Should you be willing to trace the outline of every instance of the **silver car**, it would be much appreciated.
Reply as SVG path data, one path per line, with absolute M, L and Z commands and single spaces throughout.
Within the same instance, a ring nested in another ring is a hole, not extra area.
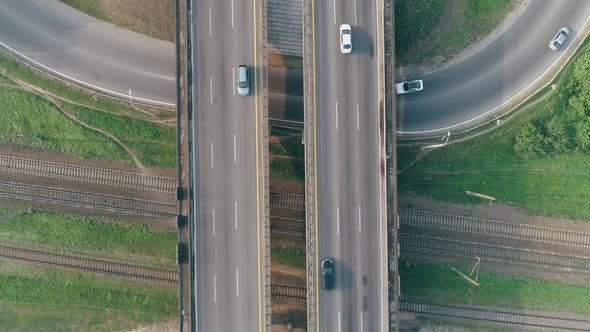
M 248 96 L 249 92 L 249 82 L 248 67 L 245 65 L 240 65 L 238 68 L 238 84 L 237 82 L 238 90 L 238 94 L 242 96 Z
M 566 27 L 562 27 L 548 45 L 551 50 L 555 51 L 561 47 L 565 42 L 570 32 L 568 28 Z
M 415 92 L 423 90 L 423 81 L 421 80 L 411 80 L 413 81 L 408 81 L 402 82 L 395 84 L 396 95 L 397 94 L 403 94 Z

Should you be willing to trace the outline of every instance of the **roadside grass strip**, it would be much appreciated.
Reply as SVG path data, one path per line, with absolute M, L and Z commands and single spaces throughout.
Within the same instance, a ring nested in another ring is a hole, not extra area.
M 413 192 L 440 200 L 458 203 L 482 203 L 483 199 L 466 195 L 466 190 L 495 197 L 498 202 L 518 205 L 536 214 L 551 216 L 562 216 L 590 220 L 590 167 L 590 116 L 585 105 L 590 104 L 590 86 L 586 78 L 590 71 L 590 51 L 586 48 L 565 72 L 561 81 L 556 82 L 556 89 L 545 99 L 513 118 L 510 122 L 486 134 L 461 142 L 453 143 L 451 137 L 450 144 L 433 150 L 417 158 L 420 153 L 418 146 L 398 146 L 398 169 L 403 170 L 398 176 L 400 192 Z
M 20 216 L 16 210 L 0 209 L 0 242 L 5 245 L 20 247 L 26 242 L 26 249 L 40 249 L 50 252 L 85 256 L 119 261 L 128 263 L 157 268 L 175 268 L 175 251 L 177 239 L 175 231 L 152 232 L 147 225 L 139 224 L 126 224 L 111 218 L 102 218 L 88 217 L 41 210 L 34 210 L 30 213 Z
M 62 2 L 86 14 L 107 22 L 112 22 L 110 18 L 107 14 L 104 9 L 101 5 L 99 0 L 59 0 Z
M 507 308 L 523 309 L 561 313 L 569 313 L 590 316 L 590 288 L 553 282 L 538 280 L 526 277 L 512 277 L 504 276 L 491 272 L 480 272 L 478 278 L 479 287 L 472 287 L 473 293 L 472 303 L 476 305 L 493 306 Z M 442 304 L 469 304 L 469 296 L 470 284 L 451 270 L 451 265 L 435 265 L 413 260 L 408 268 L 406 259 L 401 259 L 399 265 L 401 292 L 404 298 Z M 461 265 L 452 266 L 466 274 L 471 270 L 471 266 Z
M 461 52 L 494 30 L 510 12 L 514 10 L 516 4 L 516 0 L 420 0 L 416 1 L 395 1 L 396 47 L 396 62 L 403 65 L 408 64 L 435 62 L 449 58 Z
M 103 276 L 89 275 L 62 270 L 41 268 L 31 264 L 12 262 L 0 258 L 0 330 L 5 331 L 100 331 L 129 330 L 140 326 L 173 320 L 177 312 L 177 300 L 176 287 L 164 288 L 142 283 L 136 283 Z

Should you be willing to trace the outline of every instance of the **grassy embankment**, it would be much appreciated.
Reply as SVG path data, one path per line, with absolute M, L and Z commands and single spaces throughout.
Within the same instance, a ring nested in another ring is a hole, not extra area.
M 441 58 L 446 59 L 463 51 L 472 44 L 489 34 L 515 7 L 516 0 L 418 0 L 414 1 L 396 0 L 395 5 L 396 53 L 396 61 L 397 65 L 420 64 L 428 64 Z
M 590 316 L 590 288 L 553 282 L 542 281 L 524 277 L 508 277 L 489 272 L 480 272 L 478 277 L 479 287 L 473 287 L 473 304 L 478 305 L 525 309 L 561 313 L 570 313 Z M 430 264 L 412 261 L 410 268 L 406 266 L 405 260 L 401 259 L 399 266 L 401 292 L 404 297 L 428 302 L 446 304 L 469 304 L 469 284 L 451 270 L 450 266 L 442 265 L 435 266 Z M 454 265 L 458 270 L 469 274 L 470 267 Z
M 175 38 L 174 33 L 174 1 L 146 0 L 110 1 L 100 0 L 59 0 L 62 2 L 80 11 L 104 21 L 112 23 L 124 28 L 156 38 L 174 42 Z
M 59 102 L 65 111 L 73 115 L 79 120 L 113 135 L 134 152 L 143 165 L 158 167 L 176 167 L 176 142 L 175 127 L 159 122 L 174 115 L 170 112 L 158 113 L 158 117 L 153 117 L 137 111 L 125 104 L 106 98 L 93 96 L 83 91 L 37 73 L 0 54 L 0 67 L 10 76 L 73 102 L 89 106 L 85 108 L 66 101 Z M 84 127 L 67 118 L 57 108 L 44 98 L 34 93 L 0 85 L 0 108 L 11 111 L 0 113 L 0 142 L 9 142 L 39 148 L 66 152 L 84 159 L 94 159 L 129 160 L 130 158 L 119 145 L 101 133 Z M 1 73 L 2 81 L 9 81 Z
M 130 330 L 145 325 L 174 320 L 177 313 L 177 296 L 175 287 L 165 288 L 106 277 L 82 274 L 69 271 L 41 268 L 29 264 L 0 260 L 0 331 L 113 331 Z
M 175 248 L 177 240 L 175 231 L 152 232 L 147 225 L 140 224 L 127 224 L 111 218 L 100 218 L 72 215 L 49 211 L 34 210 L 30 214 L 15 216 L 19 211 L 4 209 L 0 209 L 0 240 L 1 244 L 22 247 L 26 242 L 27 248 L 37 248 L 45 251 L 93 257 L 161 268 L 175 269 Z
M 466 191 L 485 193 L 496 198 L 501 202 L 510 202 L 526 209 L 533 213 L 551 216 L 565 216 L 590 220 L 590 207 L 587 203 L 590 197 L 590 117 L 587 113 L 588 98 L 586 93 L 590 88 L 585 79 L 590 72 L 590 54 L 587 50 L 582 52 L 565 73 L 550 96 L 519 115 L 505 125 L 489 133 L 470 140 L 436 149 L 403 172 L 398 178 L 400 192 L 413 192 L 440 200 L 458 203 L 478 203 L 482 200 L 465 195 Z M 419 152 L 417 148 L 398 146 L 398 168 L 402 169 L 414 161 Z

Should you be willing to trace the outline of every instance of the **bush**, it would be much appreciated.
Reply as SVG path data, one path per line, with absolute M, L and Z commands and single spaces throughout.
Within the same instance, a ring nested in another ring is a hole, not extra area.
M 540 130 L 534 125 L 530 123 L 524 123 L 519 129 L 516 135 L 515 139 L 514 150 L 518 156 L 524 159 L 528 160 L 537 158 L 545 154 L 545 148 L 544 144 L 545 140 Z
M 578 151 L 582 151 L 587 150 L 590 145 L 590 118 L 587 118 L 582 121 L 577 122 L 574 126 L 575 131 L 574 140 Z
M 550 120 L 546 125 L 546 132 L 547 136 L 545 139 L 545 147 L 552 152 L 557 153 L 562 153 L 567 152 L 571 150 L 571 140 L 566 128 L 566 125 L 561 118 L 556 117 Z

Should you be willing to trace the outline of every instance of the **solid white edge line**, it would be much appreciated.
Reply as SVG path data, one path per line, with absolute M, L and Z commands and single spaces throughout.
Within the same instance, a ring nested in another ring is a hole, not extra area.
M 237 146 L 236 137 L 235 133 L 233 137 L 234 143 L 234 162 L 236 165 L 237 161 Z
M 77 83 L 84 86 L 116 96 L 126 98 L 124 99 L 129 99 L 129 95 L 127 94 L 117 92 L 96 86 L 92 84 L 83 81 L 64 74 L 48 67 L 26 56 L 10 47 L 2 42 L 0 42 L 0 46 L 7 49 L 23 58 L 27 61 L 36 65 L 50 72 L 66 79 Z M 133 100 L 139 101 L 166 106 L 176 106 L 176 103 L 170 103 L 158 101 L 137 97 L 132 97 Z
M 237 231 L 238 227 L 238 211 L 237 202 L 236 200 L 234 205 L 235 217 L 235 228 Z
M 384 290 L 384 280 L 383 276 L 386 272 L 383 266 L 383 227 L 384 223 L 383 219 L 382 200 L 382 194 L 386 195 L 387 189 L 385 185 L 385 193 L 382 192 L 383 177 L 380 171 L 381 167 L 380 166 L 386 156 L 386 144 L 384 144 L 381 151 L 380 149 L 378 172 L 380 180 L 379 183 L 379 240 L 379 282 L 380 288 L 379 295 L 381 308 L 386 308 L 386 298 L 384 294 L 386 290 Z M 379 9 L 379 0 L 375 0 L 376 7 L 376 31 L 377 41 L 381 40 L 380 39 Z M 381 60 L 380 53 L 381 51 L 378 46 L 377 57 L 377 71 L 379 74 L 381 67 Z M 380 317 L 381 326 L 380 331 L 384 332 L 386 331 L 385 322 L 385 317 Z M 381 82 L 379 78 L 377 81 L 378 87 L 378 100 L 381 101 Z M 381 120 L 384 121 L 383 131 L 386 131 L 387 125 L 385 121 L 385 115 L 384 113 Z M 385 135 L 380 140 L 385 143 Z M 383 314 L 383 310 L 381 310 L 380 315 Z M 381 45 L 378 42 L 377 45 Z

